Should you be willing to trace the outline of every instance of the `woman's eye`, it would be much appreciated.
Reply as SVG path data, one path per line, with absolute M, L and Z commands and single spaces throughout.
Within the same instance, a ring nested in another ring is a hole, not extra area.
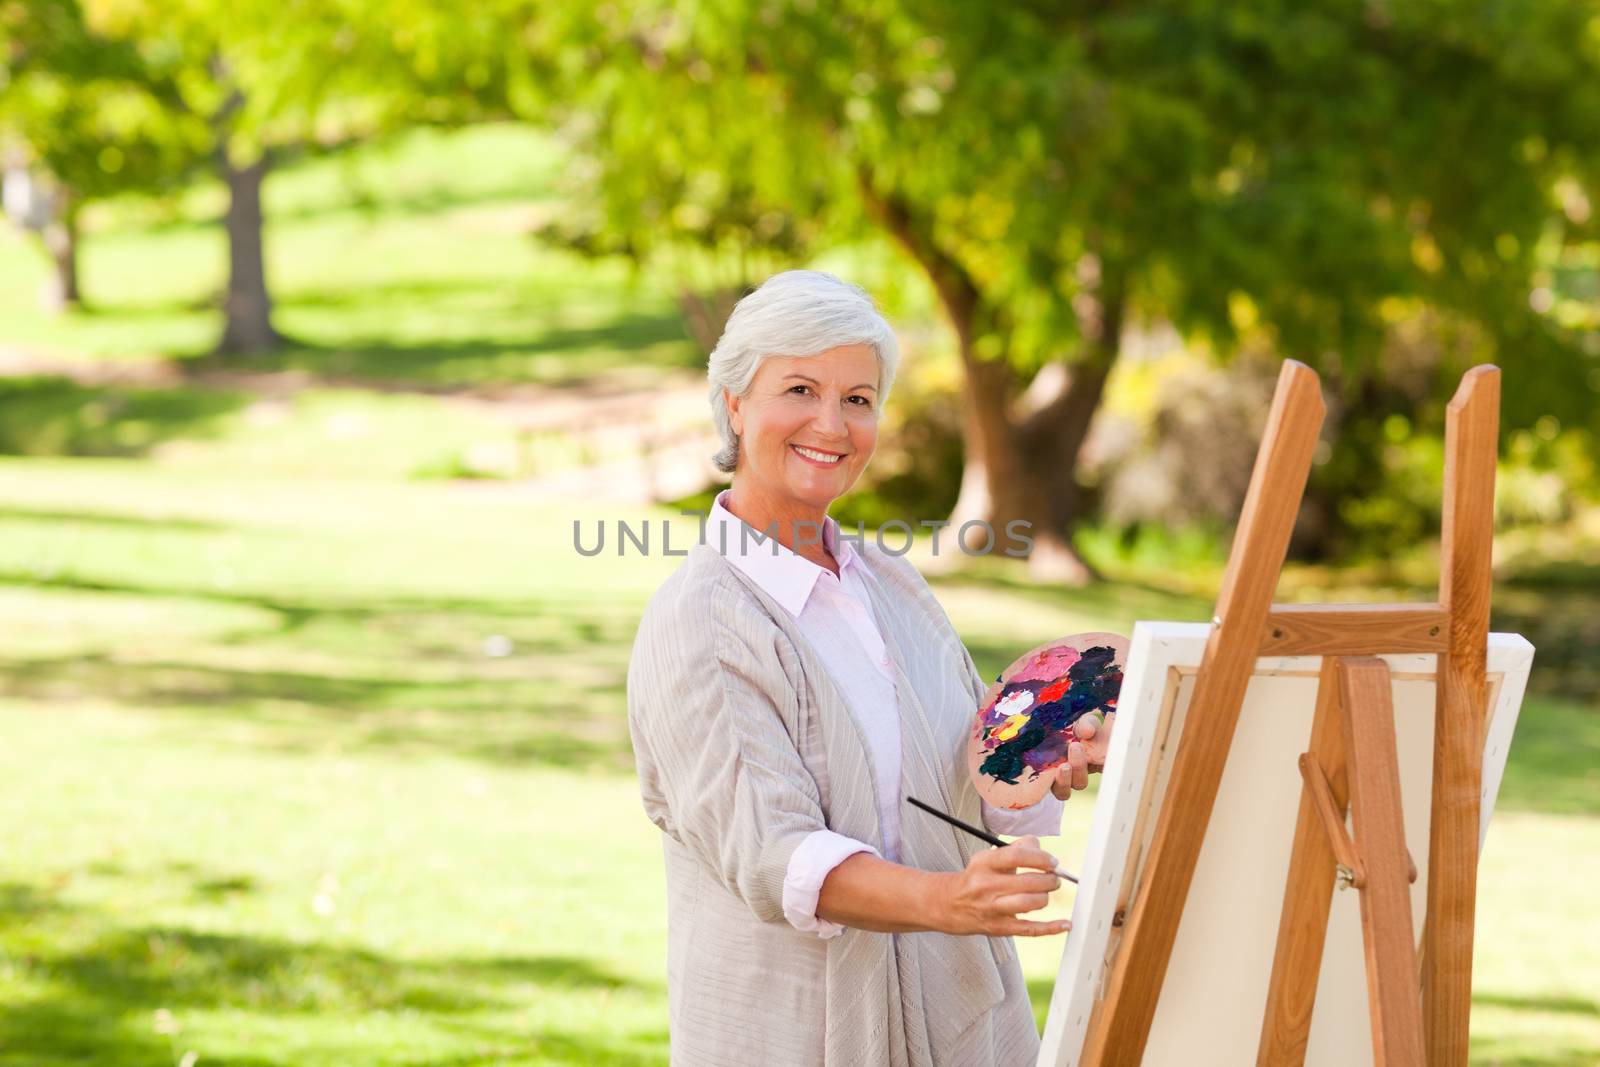
M 789 392 L 793 393 L 797 392 L 803 393 L 808 391 L 809 387 L 804 385 L 795 385 L 790 388 Z
M 847 398 L 852 401 L 858 401 L 857 406 L 867 407 L 871 407 L 871 399 L 857 394 Z

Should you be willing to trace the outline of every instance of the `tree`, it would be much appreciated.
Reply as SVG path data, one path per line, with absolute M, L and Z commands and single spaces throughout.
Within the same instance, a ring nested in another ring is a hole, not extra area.
M 455 42 L 477 42 L 483 20 L 463 13 L 448 21 L 426 5 L 381 5 L 363 2 L 282 4 L 248 0 L 85 0 L 90 26 L 171 71 L 177 111 L 204 124 L 208 155 L 229 196 L 224 218 L 229 264 L 224 301 L 225 321 L 218 352 L 251 355 L 280 345 L 267 276 L 262 195 L 265 180 L 277 163 L 295 153 L 335 148 L 391 130 L 400 124 L 477 114 L 479 97 L 502 98 L 510 93 L 502 83 L 451 63 Z M 423 25 L 405 22 L 405 15 L 429 16 Z
M 1037 573 L 1077 581 L 1090 576 L 1070 537 L 1085 508 L 1077 459 L 1129 325 L 1143 319 L 1169 319 L 1191 340 L 1225 353 L 1249 331 L 1353 384 L 1371 371 L 1396 308 L 1426 306 L 1475 325 L 1504 360 L 1576 368 L 1572 338 L 1527 305 L 1539 242 L 1568 239 L 1566 223 L 1551 207 L 1552 186 L 1565 176 L 1592 184 L 1600 141 L 1600 61 L 1582 0 L 1558 0 L 1511 13 L 1458 1 L 1391 9 L 1335 2 L 1210 5 L 1172 1 L 1126 7 L 1040 2 L 975 5 L 945 0 L 917 0 L 899 7 L 848 0 L 830 5 L 730 3 L 686 9 L 662 2 L 599 9 L 575 92 L 594 112 L 592 147 L 603 155 L 620 125 L 639 124 L 644 99 L 656 148 L 597 191 L 621 218 L 643 189 L 668 190 L 681 161 L 782 198 L 800 173 L 851 196 L 829 210 L 870 216 L 924 272 L 954 330 L 966 375 L 966 468 L 954 517 L 1032 523 Z
M 169 3 L 152 0 L 84 0 L 89 22 L 96 30 L 137 50 L 141 56 L 161 56 L 178 90 L 176 109 L 204 124 L 213 170 L 228 189 L 228 203 L 223 220 L 227 236 L 228 271 L 224 300 L 224 329 L 217 345 L 218 352 L 250 354 L 271 350 L 282 340 L 274 324 L 265 268 L 261 190 L 275 151 L 304 139 L 338 69 L 336 44 L 325 21 L 310 9 L 295 10 L 243 0 L 237 3 L 197 0 Z
M 0 94 L 0 142 L 6 149 L 8 182 L 22 191 L 53 268 L 45 303 L 59 311 L 82 301 L 78 270 L 79 219 L 84 206 L 95 200 L 130 190 L 161 191 L 173 187 L 192 171 L 204 151 L 204 132 L 173 107 L 178 93 L 164 69 L 146 62 L 128 42 L 108 38 L 91 30 L 74 0 L 8 0 L 0 5 L 0 51 L 6 56 L 4 92 Z
M 663 279 L 676 294 L 691 339 L 705 353 L 713 347 L 736 300 L 767 275 L 805 263 L 821 250 L 859 233 L 858 220 L 847 219 L 838 207 L 849 200 L 848 176 L 834 169 L 794 168 L 789 150 L 807 132 L 803 126 L 773 133 L 782 116 L 751 116 L 749 88 L 733 79 L 714 77 L 711 65 L 691 60 L 677 70 L 662 44 L 641 36 L 629 47 L 615 47 L 607 26 L 574 7 L 546 9 L 550 24 L 544 53 L 528 63 L 548 89 L 531 108 L 517 108 L 523 120 L 564 125 L 584 149 L 564 178 L 571 209 L 545 226 L 540 234 L 552 243 L 588 256 L 622 256 Z M 697 107 L 671 111 L 671 135 L 663 137 L 660 92 L 670 92 L 679 77 L 694 86 Z M 614 8 L 598 18 L 626 16 Z

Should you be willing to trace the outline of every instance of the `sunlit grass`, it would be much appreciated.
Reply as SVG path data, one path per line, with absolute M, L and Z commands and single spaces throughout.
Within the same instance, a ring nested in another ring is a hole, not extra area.
M 0 673 L 0 815 L 11 829 L 5 863 L 0 1063 L 162 1062 L 194 1049 L 205 1063 L 414 1063 L 420 1060 L 653 1064 L 666 1062 L 663 886 L 657 830 L 645 820 L 629 770 L 621 682 L 636 613 L 673 560 L 576 557 L 569 522 L 618 518 L 611 510 L 537 507 L 510 494 L 439 485 L 256 477 L 243 486 L 221 474 L 149 462 L 12 460 L 0 464 L 0 493 L 11 513 L 0 527 Z M 1573 934 L 1587 918 L 1586 865 L 1600 850 L 1599 812 L 1584 806 L 1583 710 L 1530 701 L 1482 868 L 1475 1062 L 1577 1065 L 1600 1049 L 1600 1020 L 1590 1010 L 1600 959 Z M 1135 587 L 1106 586 L 1079 596 L 996 579 L 940 580 L 938 592 L 986 670 L 1046 632 L 1186 612 L 1193 603 Z M 1061 944 L 1022 945 L 1039 1012 L 1044 1011 Z M 1087 795 L 1070 806 L 1059 854 L 1080 854 L 1093 806 Z

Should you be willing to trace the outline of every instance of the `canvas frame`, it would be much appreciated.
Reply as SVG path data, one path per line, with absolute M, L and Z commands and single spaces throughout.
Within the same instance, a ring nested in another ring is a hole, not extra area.
M 1121 922 L 1138 890 L 1141 875 L 1211 627 L 1207 624 L 1142 622 L 1135 625 L 1117 721 L 1080 870 L 1082 875 L 1042 1041 L 1038 1067 L 1077 1067 L 1090 1020 L 1121 938 Z M 1214 1017 L 1206 1033 L 1194 1034 L 1184 1062 L 1196 1066 L 1247 1063 L 1255 1057 L 1292 834 L 1301 783 L 1292 759 L 1308 740 L 1322 656 L 1270 656 L 1257 659 L 1241 713 L 1241 734 L 1271 709 L 1256 706 L 1272 696 L 1262 681 L 1295 679 L 1301 700 L 1292 713 L 1304 721 L 1304 736 L 1280 748 L 1283 766 L 1263 804 L 1279 806 L 1276 841 L 1250 844 L 1277 879 L 1256 897 L 1272 902 L 1268 913 L 1238 924 L 1240 955 L 1213 972 L 1194 975 L 1186 962 L 1192 938 L 1218 935 L 1190 925 L 1208 921 L 1200 903 L 1182 921 L 1145 1053 L 1151 1063 L 1167 1063 L 1169 1033 L 1185 990 L 1216 998 L 1220 985 L 1250 990 L 1243 998 L 1228 992 L 1230 1007 Z M 1348 950 L 1325 953 L 1306 1062 L 1317 1065 L 1372 1063 L 1355 893 L 1336 893 L 1328 941 Z M 1394 680 L 1396 719 L 1413 727 L 1399 731 L 1408 838 L 1420 869 L 1412 900 L 1419 936 L 1425 918 L 1427 834 L 1436 654 L 1381 655 Z M 1534 649 L 1517 634 L 1489 634 L 1487 653 L 1488 708 L 1481 780 L 1479 842 L 1486 834 L 1527 681 Z M 1206 891 L 1216 847 L 1209 828 L 1196 873 L 1196 886 Z M 1214 819 L 1229 817 L 1231 780 L 1226 772 Z M 1269 784 L 1250 780 L 1238 785 L 1258 793 Z M 1240 973 L 1245 955 L 1255 965 L 1248 977 Z M 1254 869 L 1236 872 L 1241 879 L 1258 875 Z

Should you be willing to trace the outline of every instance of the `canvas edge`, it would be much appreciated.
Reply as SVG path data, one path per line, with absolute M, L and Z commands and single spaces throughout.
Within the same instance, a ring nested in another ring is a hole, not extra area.
M 1041 1042 L 1038 1067 L 1075 1067 L 1094 1002 L 1095 973 L 1102 968 L 1123 872 L 1121 865 L 1109 870 L 1095 858 L 1116 855 L 1125 857 L 1137 820 L 1133 817 L 1148 770 L 1169 666 L 1190 658 L 1197 665 L 1211 624 L 1135 622 L 1130 640 L 1124 690 L 1135 694 L 1132 702 L 1119 698 L 1118 713 L 1080 870 L 1095 873 L 1078 891 L 1071 914 L 1072 928 L 1062 955 Z M 1084 974 L 1086 961 L 1092 972 Z
M 1484 844 L 1495 807 L 1516 725 L 1518 721 L 1531 669 L 1535 647 L 1520 634 L 1490 633 L 1485 673 L 1502 675 L 1498 692 L 1486 729 L 1480 799 L 1480 851 Z

